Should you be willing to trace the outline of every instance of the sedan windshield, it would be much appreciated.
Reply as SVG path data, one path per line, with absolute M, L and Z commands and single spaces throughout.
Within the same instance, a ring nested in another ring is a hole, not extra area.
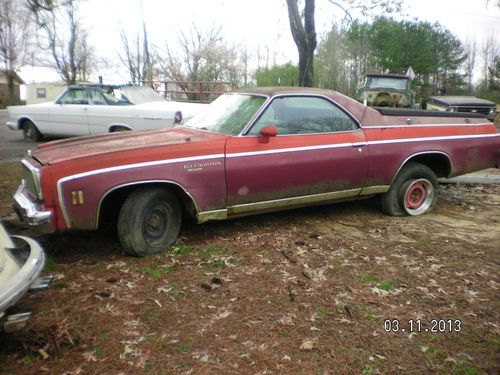
M 207 106 L 205 110 L 195 115 L 192 119 L 187 122 L 185 126 L 215 132 L 231 135 L 238 135 L 253 117 L 266 100 L 264 96 L 257 96 L 245 94 L 223 94 L 213 102 Z

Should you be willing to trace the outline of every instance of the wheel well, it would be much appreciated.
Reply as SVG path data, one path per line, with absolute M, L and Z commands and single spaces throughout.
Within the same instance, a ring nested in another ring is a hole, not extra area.
M 416 162 L 425 165 L 431 169 L 435 173 L 438 178 L 443 177 L 448 177 L 452 172 L 452 164 L 450 159 L 448 155 L 441 153 L 436 152 L 434 153 L 427 153 L 415 155 L 406 160 L 404 164 L 401 169 L 409 162 Z
M 21 130 L 22 130 L 25 123 L 25 122 L 30 121 L 33 123 L 29 118 L 24 117 L 19 119 L 18 118 L 17 125 L 18 129 Z
M 111 125 L 109 128 L 109 132 L 114 132 L 120 129 L 124 129 L 128 131 L 133 130 L 129 127 L 124 125 Z
M 98 210 L 97 225 L 99 227 L 106 223 L 116 223 L 120 210 L 125 200 L 130 193 L 139 189 L 147 187 L 161 187 L 167 189 L 175 195 L 178 199 L 182 208 L 182 215 L 183 219 L 194 220 L 196 217 L 196 205 L 190 196 L 179 186 L 173 183 L 165 182 L 145 182 L 131 185 L 128 185 L 116 188 L 105 195 L 101 202 Z

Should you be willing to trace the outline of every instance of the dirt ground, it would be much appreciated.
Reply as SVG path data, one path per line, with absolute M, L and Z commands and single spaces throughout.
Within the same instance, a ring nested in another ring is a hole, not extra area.
M 34 309 L 35 315 L 24 331 L 14 335 L 0 335 L 0 372 L 7 374 L 248 374 L 409 374 L 498 374 L 500 370 L 500 185 L 442 185 L 438 205 L 431 214 L 412 218 L 395 218 L 382 215 L 376 199 L 319 207 L 186 227 L 178 244 L 167 252 L 145 258 L 134 258 L 123 255 L 113 231 L 42 234 L 24 227 L 12 216 L 8 193 L 15 188 L 13 171 L 0 187 L 0 212 L 10 233 L 33 235 L 43 244 L 49 258 L 45 272 L 56 276 L 49 291 L 27 295 L 17 309 Z M 411 319 L 415 331 L 419 320 L 422 332 L 409 332 Z

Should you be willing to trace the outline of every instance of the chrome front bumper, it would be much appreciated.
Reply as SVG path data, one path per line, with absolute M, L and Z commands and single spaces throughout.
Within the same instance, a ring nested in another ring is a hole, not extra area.
M 50 224 L 51 220 L 52 212 L 43 209 L 38 203 L 33 201 L 30 196 L 28 192 L 26 191 L 24 183 L 22 183 L 14 195 L 14 210 L 18 215 L 21 220 L 26 222 L 30 225 L 36 226 L 46 224 Z
M 9 250 L 11 253 L 21 265 L 19 269 L 16 273 L 0 286 L 0 330 L 4 330 L 9 333 L 22 329 L 31 315 L 31 312 L 10 315 L 5 311 L 12 306 L 28 291 L 38 291 L 47 289 L 52 280 L 52 276 L 40 277 L 40 274 L 44 268 L 46 259 L 44 251 L 38 243 L 30 238 L 22 236 L 10 236 L 15 242 L 17 248 Z
M 19 130 L 19 127 L 18 129 L 17 123 L 9 121 L 6 122 L 7 127 L 11 130 Z

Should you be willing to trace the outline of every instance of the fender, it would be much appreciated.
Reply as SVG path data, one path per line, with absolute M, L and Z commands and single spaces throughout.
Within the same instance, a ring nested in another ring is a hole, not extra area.
M 393 185 L 395 179 L 401 170 L 407 163 L 409 161 L 413 158 L 417 157 L 421 155 L 433 155 L 437 154 L 445 156 L 448 161 L 450 168 L 450 170 L 446 177 L 453 175 L 454 167 L 452 160 L 450 156 L 450 155 L 445 152 L 437 150 L 433 150 L 431 151 L 417 152 L 407 157 L 401 164 L 394 175 L 391 181 L 390 185 L 392 186 L 392 183 Z
M 36 122 L 29 116 L 25 115 L 22 116 L 17 118 L 16 122 L 18 131 L 19 130 L 22 130 L 22 126 L 21 126 L 24 121 L 27 120 L 31 121 L 38 129 L 38 126 Z
M 170 180 L 142 180 L 144 181 L 139 181 L 122 184 L 116 186 L 110 189 L 103 194 L 99 202 L 98 207 L 96 212 L 95 223 L 95 229 L 98 229 L 99 223 L 99 219 L 101 211 L 102 204 L 109 195 L 113 192 L 122 188 L 139 185 L 157 184 L 174 185 L 180 188 L 191 200 L 194 206 L 197 215 L 200 211 L 198 205 L 196 201 L 192 195 L 180 184 L 174 181 Z

